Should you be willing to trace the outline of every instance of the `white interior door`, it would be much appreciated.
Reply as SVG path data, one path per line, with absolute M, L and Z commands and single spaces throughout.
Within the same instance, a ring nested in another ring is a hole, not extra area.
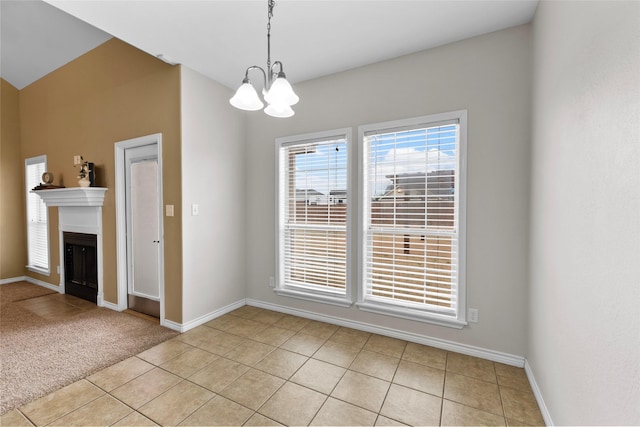
M 160 283 L 159 279 L 160 251 L 159 220 L 158 158 L 156 144 L 128 149 L 125 152 L 126 174 L 127 255 L 128 273 L 128 294 L 156 301 L 160 301 Z

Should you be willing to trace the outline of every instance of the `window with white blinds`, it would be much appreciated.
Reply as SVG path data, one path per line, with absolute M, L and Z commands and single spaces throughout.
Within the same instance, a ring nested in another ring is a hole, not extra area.
M 363 145 L 362 172 L 363 216 L 362 281 L 358 306 L 363 309 L 461 327 L 464 323 L 464 233 L 464 170 L 463 163 L 466 129 L 466 111 L 451 113 L 362 127 L 360 131 Z
M 28 263 L 27 268 L 33 271 L 43 274 L 49 274 L 49 247 L 48 224 L 48 214 L 46 206 L 42 199 L 37 195 L 31 192 L 32 189 L 40 184 L 42 175 L 46 170 L 46 156 L 40 156 L 36 157 L 25 159 L 26 206 L 27 233 L 28 255 Z
M 278 267 L 276 292 L 289 296 L 322 301 L 341 305 L 350 304 L 348 288 L 348 262 L 349 204 L 348 171 L 350 130 L 340 130 L 278 139 Z

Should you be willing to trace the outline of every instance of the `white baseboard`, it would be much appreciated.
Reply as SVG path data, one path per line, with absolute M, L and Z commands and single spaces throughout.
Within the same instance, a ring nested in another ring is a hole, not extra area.
M 0 279 L 0 285 L 8 284 L 22 281 L 26 281 L 26 276 L 19 276 L 21 277 L 17 277 L 2 279 Z
M 247 305 L 254 306 L 301 317 L 342 326 L 412 342 L 426 345 L 441 349 L 455 352 L 477 357 L 522 368 L 525 363 L 524 357 L 496 351 L 426 336 L 399 330 L 337 317 L 324 315 L 309 311 L 296 309 L 251 299 L 247 299 Z
M 24 280 L 30 283 L 41 286 L 59 293 L 63 293 L 63 289 L 60 287 L 28 276 L 25 276 Z
M 243 299 L 236 302 L 183 324 L 166 319 L 160 319 L 160 325 L 181 333 L 185 332 L 220 316 L 243 306 L 247 303 Z M 98 306 L 107 308 L 116 311 L 122 311 L 125 309 L 116 304 L 104 301 L 100 295 L 98 298 Z
M 544 420 L 546 426 L 554 426 L 551 416 L 542 396 L 542 394 L 536 381 L 531 367 L 527 360 L 525 359 L 524 369 L 539 407 Z
M 124 310 L 117 304 L 112 303 L 104 300 L 102 296 L 100 294 L 97 299 L 97 304 L 99 307 L 103 307 L 111 310 L 120 312 Z
M 185 330 L 183 330 L 183 325 L 179 323 L 175 322 L 165 319 L 161 319 L 160 321 L 160 325 L 168 328 L 178 332 L 185 332 Z
M 161 321 L 161 325 L 182 333 L 201 325 L 223 315 L 243 306 L 246 305 L 246 300 L 242 299 L 219 309 L 182 324 L 165 319 Z

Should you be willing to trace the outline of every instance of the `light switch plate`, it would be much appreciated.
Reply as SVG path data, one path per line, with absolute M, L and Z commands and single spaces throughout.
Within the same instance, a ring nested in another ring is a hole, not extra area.
M 174 205 L 166 205 L 166 216 L 169 217 L 173 217 L 174 215 Z

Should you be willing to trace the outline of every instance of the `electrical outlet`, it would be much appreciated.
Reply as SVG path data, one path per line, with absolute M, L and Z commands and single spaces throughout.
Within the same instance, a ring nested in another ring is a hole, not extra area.
M 478 323 L 478 309 L 474 308 L 469 308 L 468 313 L 468 321 L 471 323 Z
M 274 288 L 275 286 L 275 280 L 273 276 L 272 276 L 270 277 L 269 278 L 269 287 Z

